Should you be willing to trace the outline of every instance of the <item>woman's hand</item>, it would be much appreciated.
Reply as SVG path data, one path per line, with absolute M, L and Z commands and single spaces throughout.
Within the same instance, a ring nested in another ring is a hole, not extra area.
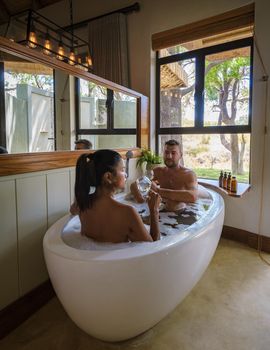
M 140 203 L 144 203 L 145 201 L 139 190 L 136 182 L 135 182 L 130 185 L 130 191 L 132 195 L 133 195 L 136 202 Z
M 158 213 L 160 204 L 161 202 L 161 197 L 158 193 L 151 190 L 150 190 L 147 201 L 150 212 L 150 213 L 155 212 L 153 213 Z

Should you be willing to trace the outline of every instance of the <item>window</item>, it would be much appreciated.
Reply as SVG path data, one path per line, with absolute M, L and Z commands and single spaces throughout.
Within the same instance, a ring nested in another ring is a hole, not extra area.
M 156 149 L 161 152 L 165 141 L 171 138 L 179 140 L 183 149 L 183 164 L 196 170 L 198 176 L 217 179 L 220 170 L 232 172 L 241 182 L 249 182 L 251 115 L 252 73 L 252 63 L 253 41 L 249 30 L 244 33 L 239 30 L 226 35 L 205 38 L 205 45 L 203 39 L 157 51 L 156 66 L 157 70 L 156 127 Z M 236 38 L 240 36 L 239 40 L 230 41 L 230 38 Z M 218 44 L 210 46 L 211 42 Z
M 98 85 L 93 82 L 80 79 L 76 79 L 76 106 L 77 110 L 76 117 L 76 134 L 77 138 L 82 138 L 90 140 L 94 149 L 107 148 L 129 148 L 137 146 L 137 98 L 117 91 L 112 90 L 100 85 Z

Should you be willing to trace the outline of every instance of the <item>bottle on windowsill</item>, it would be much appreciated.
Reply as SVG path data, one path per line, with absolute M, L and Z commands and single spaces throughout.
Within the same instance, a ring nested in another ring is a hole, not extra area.
M 238 186 L 237 182 L 236 178 L 237 177 L 233 176 L 231 182 L 231 192 L 236 193 L 237 191 L 237 184 Z
M 222 187 L 223 185 L 223 172 L 221 169 L 219 179 L 219 187 Z
M 227 189 L 227 174 L 225 171 L 223 178 L 223 182 L 222 187 L 225 189 Z
M 231 173 L 229 172 L 227 180 L 227 190 L 230 191 L 231 191 Z

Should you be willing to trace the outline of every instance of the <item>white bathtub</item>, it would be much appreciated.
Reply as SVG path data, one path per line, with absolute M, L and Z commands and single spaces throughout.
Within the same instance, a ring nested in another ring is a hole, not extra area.
M 43 242 L 45 258 L 49 274 L 57 296 L 71 319 L 82 329 L 87 333 L 97 338 L 107 341 L 121 341 L 135 336 L 151 328 L 175 308 L 191 290 L 199 280 L 206 269 L 216 249 L 221 233 L 224 216 L 224 203 L 222 197 L 213 191 L 209 191 L 213 199 L 212 203 L 205 216 L 182 232 L 152 243 L 132 243 L 125 248 L 109 250 L 81 250 L 73 248 L 64 243 L 61 237 L 61 232 L 71 216 L 66 216 L 59 220 L 47 231 Z

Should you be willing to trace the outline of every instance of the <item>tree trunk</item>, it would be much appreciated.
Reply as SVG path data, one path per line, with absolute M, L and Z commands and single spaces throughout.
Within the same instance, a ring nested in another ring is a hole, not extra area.
M 243 166 L 244 161 L 244 157 L 246 142 L 245 137 L 242 133 L 241 138 L 240 146 L 239 161 L 238 170 L 238 174 L 244 174 L 244 164 Z
M 239 160 L 239 152 L 238 139 L 238 135 L 236 134 L 231 134 L 231 165 L 232 173 L 234 174 L 238 174 Z

